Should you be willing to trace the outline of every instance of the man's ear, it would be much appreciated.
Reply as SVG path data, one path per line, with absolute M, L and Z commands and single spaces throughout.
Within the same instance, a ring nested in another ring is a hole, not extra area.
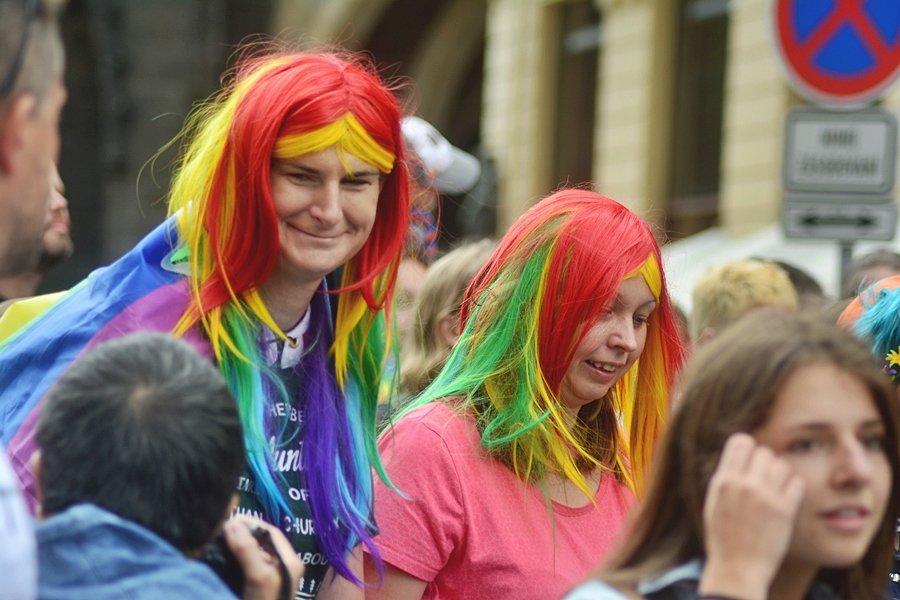
M 8 106 L 0 114 L 0 172 L 7 174 L 14 172 L 18 164 L 18 157 L 25 144 L 28 133 L 28 127 L 36 107 L 37 98 L 32 94 L 24 93 L 16 96 L 10 100 Z

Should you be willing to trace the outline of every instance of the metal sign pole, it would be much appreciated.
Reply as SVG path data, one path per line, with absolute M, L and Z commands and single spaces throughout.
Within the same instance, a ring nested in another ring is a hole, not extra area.
M 864 3 L 857 0 L 772 0 L 770 18 L 777 53 L 792 88 L 821 109 L 793 108 L 786 122 L 783 167 L 783 224 L 786 237 L 836 239 L 841 247 L 841 278 L 845 275 L 852 257 L 853 242 L 860 240 L 890 240 L 895 237 L 898 209 L 894 198 L 898 127 L 896 117 L 889 111 L 868 108 L 900 77 L 900 27 L 890 25 L 896 22 L 898 1 Z
M 841 240 L 839 244 L 840 248 L 840 263 L 839 280 L 838 278 L 839 285 L 842 285 L 847 273 L 852 260 L 853 252 L 854 242 L 850 240 Z

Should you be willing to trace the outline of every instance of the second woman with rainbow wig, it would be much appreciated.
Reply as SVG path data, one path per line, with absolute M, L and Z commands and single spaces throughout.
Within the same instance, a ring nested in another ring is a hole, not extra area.
M 362 557 L 353 551 L 362 545 L 373 550 L 372 465 L 382 474 L 375 442 L 374 421 L 381 373 L 394 346 L 386 323 L 408 217 L 407 182 L 397 99 L 365 63 L 333 54 L 293 53 L 242 58 L 221 94 L 196 109 L 184 129 L 185 145 L 170 193 L 170 218 L 118 262 L 97 272 L 0 345 L 0 387 L 4 388 L 3 438 L 25 488 L 32 486 L 29 462 L 34 450 L 34 427 L 40 399 L 66 366 L 95 343 L 138 329 L 168 330 L 189 340 L 217 364 L 238 403 L 244 427 L 248 466 L 237 487 L 241 498 L 236 512 L 251 514 L 281 527 L 307 567 L 297 597 L 361 597 Z M 325 576 L 329 566 L 339 578 Z
M 381 534 L 375 540 L 387 568 L 380 588 L 374 560 L 366 562 L 367 593 L 381 598 L 494 598 L 541 599 L 558 597 L 585 576 L 612 544 L 631 504 L 644 487 L 645 471 L 668 409 L 668 391 L 684 358 L 661 266 L 659 247 L 648 225 L 621 204 L 586 190 L 564 190 L 539 202 L 515 222 L 466 292 L 459 319 L 463 332 L 443 370 L 421 396 L 385 431 L 379 444 L 386 469 L 398 491 L 376 482 L 376 515 Z

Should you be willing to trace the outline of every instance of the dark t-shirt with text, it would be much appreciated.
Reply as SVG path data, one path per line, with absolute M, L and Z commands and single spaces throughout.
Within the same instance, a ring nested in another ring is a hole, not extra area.
M 256 480 L 248 466 L 240 478 L 238 488 L 240 499 L 235 514 L 248 514 L 278 526 L 291 543 L 305 566 L 304 575 L 301 579 L 296 599 L 314 599 L 330 565 L 322 552 L 315 532 L 309 504 L 309 492 L 303 484 L 304 479 L 301 461 L 303 446 L 304 417 L 303 402 L 293 371 L 286 369 L 281 371 L 289 391 L 290 402 L 269 398 L 266 410 L 266 436 L 272 455 L 275 472 L 272 476 L 279 485 L 279 491 L 287 503 L 292 514 L 275 515 L 266 509 L 256 488 Z

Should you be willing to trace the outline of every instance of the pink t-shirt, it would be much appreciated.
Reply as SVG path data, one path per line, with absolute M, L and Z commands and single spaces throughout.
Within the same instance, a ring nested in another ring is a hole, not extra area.
M 415 577 L 429 582 L 423 599 L 557 599 L 587 576 L 610 548 L 635 497 L 612 477 L 602 477 L 596 496 L 596 505 L 573 508 L 550 502 L 550 507 L 539 489 L 518 479 L 504 464 L 485 455 L 480 445 L 480 436 L 471 418 L 458 415 L 448 406 L 439 402 L 415 409 L 386 432 L 378 445 L 392 482 L 410 498 L 405 499 L 377 480 L 375 490 L 375 515 L 380 532 L 375 541 L 385 561 Z

